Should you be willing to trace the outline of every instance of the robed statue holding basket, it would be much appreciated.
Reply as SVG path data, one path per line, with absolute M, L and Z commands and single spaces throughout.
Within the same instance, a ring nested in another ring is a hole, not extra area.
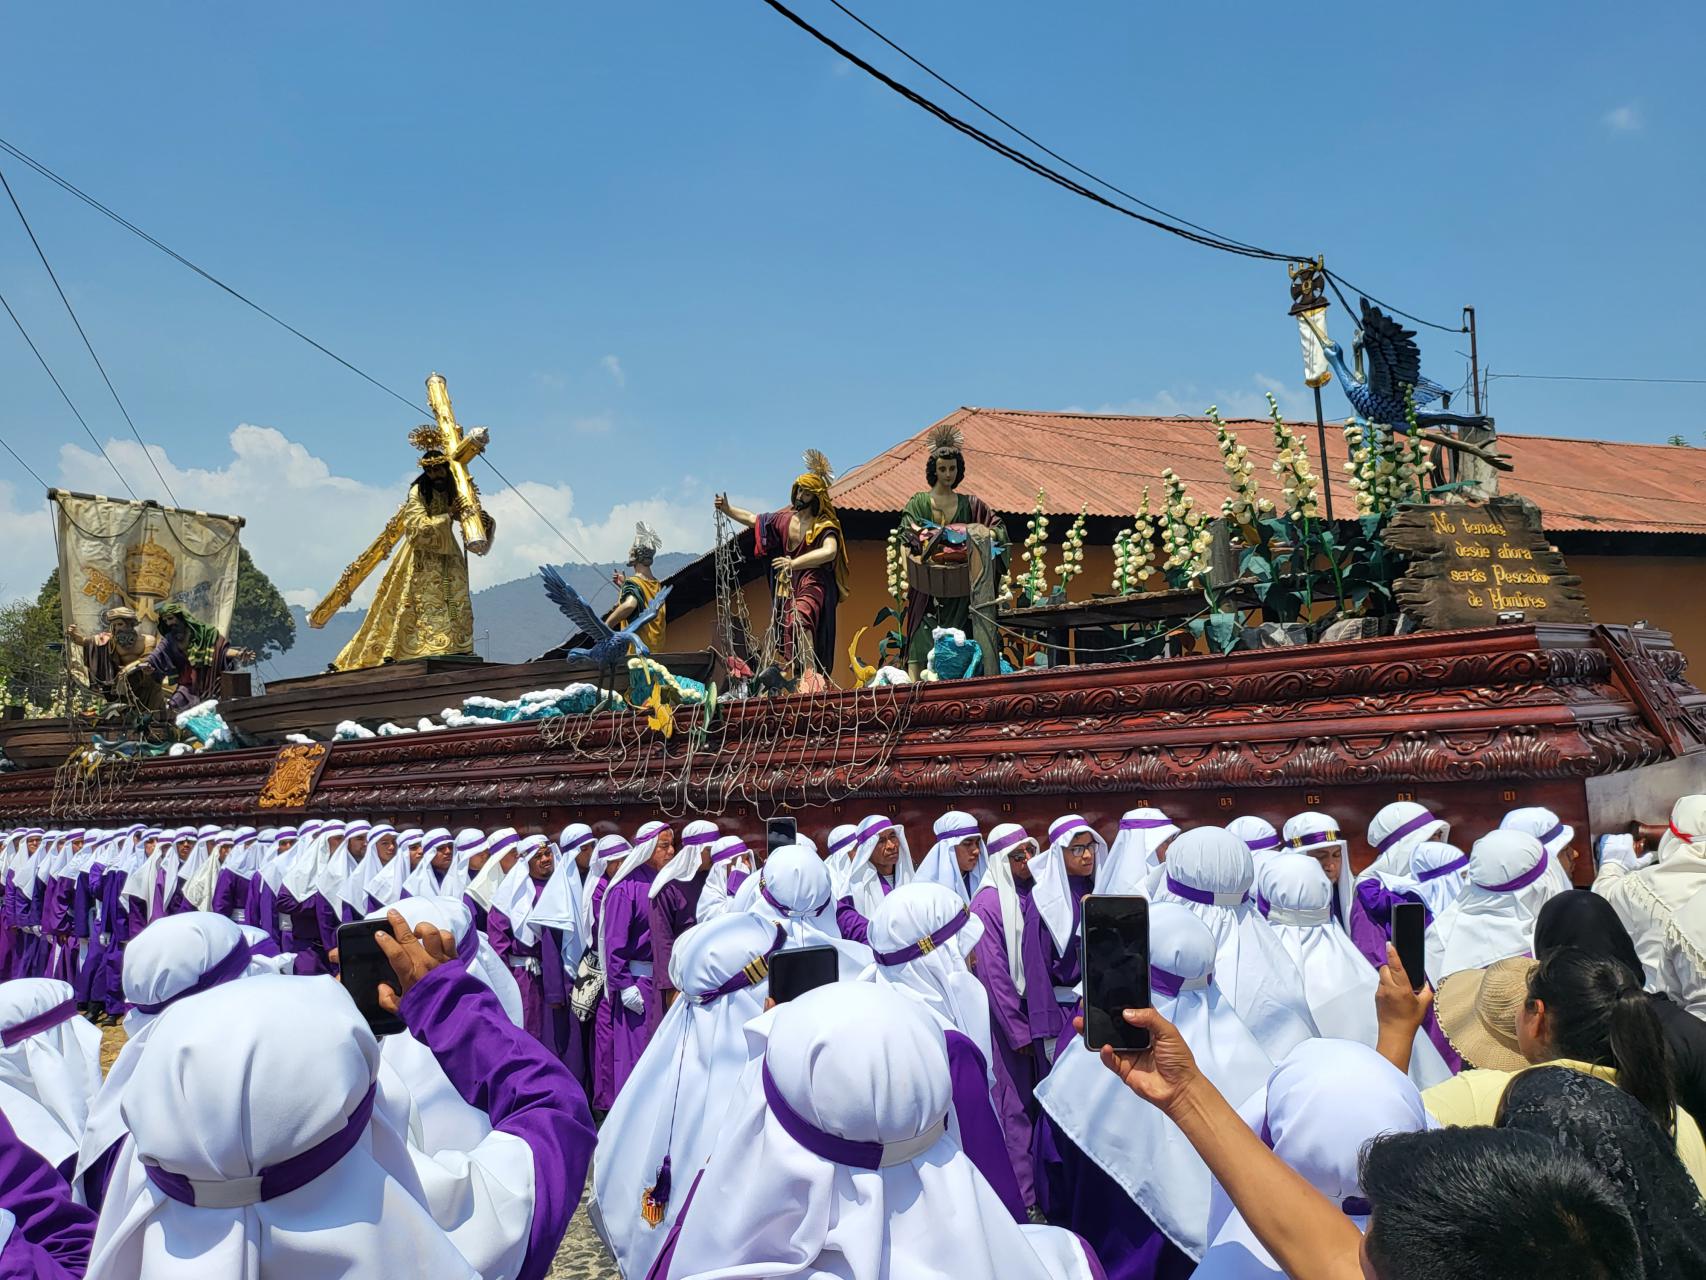
M 1007 533 L 998 515 L 984 500 L 958 490 L 966 475 L 962 436 L 955 426 L 943 423 L 931 430 L 925 476 L 929 488 L 913 495 L 902 510 L 901 531 L 907 555 L 909 589 L 904 624 L 908 673 L 916 680 L 929 660 L 936 628 L 955 628 L 971 639 L 981 630 L 985 637 L 978 642 L 987 656 L 997 654 L 993 636 L 997 567 L 1007 554 Z M 974 605 L 981 615 L 974 619 Z

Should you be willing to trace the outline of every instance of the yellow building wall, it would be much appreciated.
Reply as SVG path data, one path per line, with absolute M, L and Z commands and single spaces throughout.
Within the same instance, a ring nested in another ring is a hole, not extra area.
M 838 609 L 834 680 L 845 687 L 853 684 L 847 651 L 860 627 L 868 627 L 883 608 L 895 606 L 886 587 L 885 543 L 853 540 L 849 545 L 850 588 Z M 711 646 L 715 625 L 715 606 L 707 604 L 681 617 L 669 617 L 666 648 L 685 652 Z M 1074 600 L 1111 592 L 1113 567 L 1111 546 L 1087 546 L 1084 550 L 1084 571 L 1069 584 L 1068 597 Z M 768 583 L 761 578 L 745 586 L 748 611 L 755 627 L 763 627 L 770 607 Z M 879 633 L 897 625 L 890 621 L 867 632 L 859 643 L 860 661 L 869 664 L 875 661 Z M 1050 583 L 1055 582 L 1060 553 L 1058 545 L 1050 547 L 1046 562 L 1050 568 Z
M 1592 617 L 1599 622 L 1629 623 L 1641 618 L 1672 633 L 1677 648 L 1689 658 L 1691 676 L 1697 684 L 1706 679 L 1706 593 L 1699 588 L 1706 582 L 1706 565 L 1686 557 L 1606 556 L 1569 556 L 1569 569 L 1581 577 Z M 852 684 L 847 650 L 859 628 L 868 626 L 881 609 L 893 603 L 887 594 L 883 542 L 850 542 L 851 585 L 839 609 L 834 679 L 843 686 Z M 708 604 L 684 616 L 670 618 L 666 647 L 678 650 L 702 649 L 711 645 L 715 620 L 715 607 Z M 1086 546 L 1083 572 L 1069 585 L 1069 597 L 1076 600 L 1112 591 L 1112 547 Z M 760 578 L 745 587 L 748 611 L 756 627 L 763 627 L 770 607 L 767 582 Z M 859 656 L 867 664 L 875 661 L 877 634 L 871 630 L 861 640 Z M 1059 546 L 1052 546 L 1047 557 L 1052 583 L 1059 558 Z M 1163 585 L 1157 577 L 1148 584 L 1154 589 Z M 1016 574 L 1023 567 L 1015 551 Z
M 1569 555 L 1566 559 L 1570 571 L 1581 577 L 1591 617 L 1599 623 L 1631 623 L 1644 617 L 1652 626 L 1672 632 L 1676 648 L 1690 660 L 1689 678 L 1698 686 L 1706 679 L 1706 565 L 1691 557 Z

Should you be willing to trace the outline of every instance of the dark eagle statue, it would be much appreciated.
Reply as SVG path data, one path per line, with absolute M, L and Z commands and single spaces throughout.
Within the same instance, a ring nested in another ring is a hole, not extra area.
M 1346 363 L 1340 344 L 1330 341 L 1323 345 L 1324 352 L 1355 412 L 1366 422 L 1383 424 L 1402 430 L 1405 425 L 1405 390 L 1409 387 L 1414 406 L 1418 410 L 1448 394 L 1447 389 L 1420 375 L 1420 356 L 1415 334 L 1362 297 L 1359 342 L 1367 372 L 1359 378 Z M 1463 420 L 1457 415 L 1417 414 L 1419 423 L 1424 427 L 1441 423 L 1456 425 Z
M 650 657 L 650 650 L 637 634 L 658 614 L 670 592 L 670 587 L 663 587 L 646 607 L 630 618 L 622 628 L 613 630 L 603 619 L 555 569 L 549 566 L 540 566 L 540 572 L 546 594 L 575 628 L 561 647 L 561 656 L 571 662 L 589 662 L 603 669 L 613 669 L 627 658 L 630 648 L 641 657 Z M 575 640 L 584 638 L 592 643 L 583 647 L 570 647 Z

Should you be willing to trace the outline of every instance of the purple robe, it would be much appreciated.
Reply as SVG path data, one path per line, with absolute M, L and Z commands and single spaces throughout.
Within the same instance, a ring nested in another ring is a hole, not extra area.
M 998 892 L 987 887 L 973 898 L 972 912 L 984 925 L 984 933 L 974 951 L 974 971 L 986 989 L 990 1005 L 995 1082 L 992 1099 L 1025 1204 L 1037 1204 L 1031 1149 L 1038 1112 L 1033 1090 L 1049 1068 L 1048 1048 L 1059 1036 L 1062 1024 L 1061 1009 L 1052 996 L 1052 982 L 1044 940 L 1045 928 L 1031 898 L 1032 884 L 1027 880 L 1016 883 L 1023 921 L 1021 951 L 1027 994 L 1021 997 L 1012 978 Z M 1048 992 L 1047 998 L 1030 1000 L 1030 993 Z
M 296 954 L 298 974 L 317 974 L 330 972 L 322 937 L 319 907 L 323 905 L 318 894 L 310 892 L 306 901 L 300 901 L 287 889 L 281 885 L 276 898 L 279 926 L 278 942 L 281 952 Z
M 1106 1172 L 1051 1123 L 1045 1112 L 1040 1127 L 1038 1171 L 1048 1183 L 1049 1222 L 1071 1229 L 1088 1243 L 1104 1269 L 1107 1280 L 1188 1280 L 1198 1264 L 1169 1240 Z
M 544 990 L 540 963 L 541 945 L 524 946 L 516 936 L 513 924 L 505 912 L 493 907 L 488 916 L 486 933 L 491 946 L 514 977 L 520 992 L 523 1015 L 523 1029 L 542 1043 L 546 1043 Z M 533 900 L 537 902 L 545 883 L 536 880 L 531 882 Z
M 655 872 L 649 865 L 641 865 L 603 896 L 600 932 L 606 964 L 605 987 L 595 1017 L 595 1058 L 594 1107 L 607 1111 L 637 1063 L 655 1028 L 649 928 L 648 891 Z M 638 1014 L 623 1004 L 618 993 L 629 985 L 639 988 L 646 1009 Z
M 836 916 L 838 925 L 844 938 L 868 945 L 868 931 L 869 923 L 865 916 L 857 910 L 853 896 L 846 896 L 839 899 L 836 906 Z M 884 877 L 879 874 L 877 879 L 882 893 L 885 897 L 893 890 L 892 877 Z
M 434 968 L 405 994 L 399 1011 L 410 1031 L 431 1050 L 443 1071 L 464 1101 L 487 1116 L 493 1128 L 526 1141 L 534 1160 L 533 1203 L 526 1250 L 515 1280 L 544 1280 L 586 1186 L 596 1135 L 585 1097 L 562 1064 L 507 1018 L 496 996 L 457 962 Z
M 698 903 L 709 874 L 708 870 L 699 870 L 690 878 L 670 882 L 649 899 L 648 909 L 654 980 L 654 988 L 657 993 L 659 1020 L 665 1005 L 665 993 L 673 993 L 675 989 L 669 979 L 670 961 L 676 939 L 696 924 Z
M 1371 876 L 1356 883 L 1349 929 L 1350 937 L 1360 953 L 1377 969 L 1387 964 L 1386 946 L 1391 936 L 1391 914 L 1393 906 L 1402 902 L 1423 904 L 1428 928 L 1432 923 L 1432 914 L 1417 894 L 1411 892 L 1395 893 L 1376 877 Z
M 0 1280 L 80 1280 L 86 1270 L 95 1229 L 96 1213 L 72 1202 L 69 1184 L 41 1155 L 20 1140 L 5 1117 L 0 1114 L 0 1207 L 12 1213 L 16 1220 L 12 1234 L 0 1252 Z
M 952 1087 L 953 1104 L 962 1149 L 995 1191 L 1016 1221 L 1022 1223 L 1027 1220 L 1027 1205 L 1022 1195 L 1005 1143 L 1004 1135 L 992 1105 L 987 1062 L 974 1041 L 957 1031 L 947 1031 L 945 1035 Z
M 249 888 L 249 879 L 223 868 L 219 872 L 209 906 L 211 912 L 224 915 L 240 924 L 249 922 L 246 911 Z

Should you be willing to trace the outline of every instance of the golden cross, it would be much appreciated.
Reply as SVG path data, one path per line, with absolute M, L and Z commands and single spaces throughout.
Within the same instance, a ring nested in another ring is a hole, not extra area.
M 464 434 L 455 420 L 445 378 L 435 371 L 426 382 L 429 403 L 435 415 L 441 450 L 447 459 L 455 491 L 455 513 L 461 527 L 464 546 L 470 553 L 484 555 L 489 549 L 490 545 L 482 515 L 477 489 L 467 470 L 467 464 L 485 450 L 489 436 L 486 428 L 478 427 Z

